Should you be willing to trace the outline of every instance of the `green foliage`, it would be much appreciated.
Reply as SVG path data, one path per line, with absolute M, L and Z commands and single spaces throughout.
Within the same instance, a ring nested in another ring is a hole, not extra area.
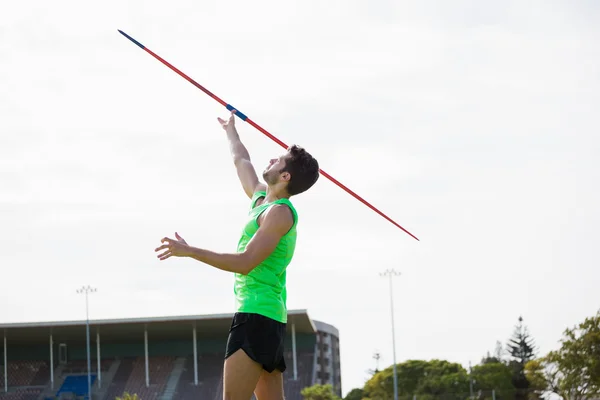
M 541 358 L 535 358 L 535 346 L 521 318 L 505 351 L 498 342 L 493 355 L 488 354 L 482 359 L 481 364 L 472 368 L 471 375 L 459 364 L 441 360 L 410 360 L 397 365 L 399 400 L 412 400 L 414 395 L 419 400 L 468 400 L 470 396 L 470 378 L 473 383 L 473 395 L 475 400 L 491 400 L 493 392 L 497 400 L 540 400 L 551 391 L 566 400 L 584 400 L 592 398 L 600 398 L 600 309 L 595 316 L 587 319 L 573 328 L 566 329 L 559 349 L 551 352 Z M 363 389 L 355 389 L 346 396 L 345 400 L 393 400 L 393 367 L 391 366 L 374 374 L 366 383 Z
M 488 361 L 472 368 L 472 378 L 474 382 L 474 391 L 482 393 L 482 396 L 477 398 L 492 398 L 492 391 L 495 391 L 496 400 L 509 399 L 515 398 L 515 388 L 512 381 L 512 369 L 507 365 L 500 362 L 492 362 Z
M 516 390 L 515 395 L 515 400 L 524 400 L 528 398 L 528 394 L 530 390 L 530 385 L 525 375 L 525 364 L 535 357 L 535 349 L 533 341 L 527 329 L 523 324 L 523 318 L 519 317 L 517 326 L 516 326 L 512 337 L 507 344 L 507 350 L 511 358 L 509 365 L 512 370 L 512 382 Z
M 540 399 L 544 393 L 548 388 L 548 384 L 544 367 L 544 359 L 535 359 L 526 363 L 524 372 L 527 379 L 529 383 L 530 394 L 529 399 L 531 400 Z
M 514 331 L 513 336 L 509 341 L 507 345 L 508 353 L 512 356 L 513 360 L 520 364 L 523 368 L 526 363 L 534 358 L 535 354 L 535 349 L 533 341 L 527 329 L 523 324 L 523 318 L 519 317 L 519 322 Z
M 417 395 L 420 400 L 442 396 L 446 400 L 463 400 L 465 395 L 468 391 L 468 376 L 466 370 L 459 364 L 441 360 L 424 361 L 420 360 L 410 360 L 397 365 L 398 385 L 398 391 L 399 399 L 412 399 L 413 395 Z M 363 398 L 382 400 L 393 400 L 393 365 L 376 374 L 365 384 Z
M 317 384 L 303 389 L 302 388 L 301 394 L 304 400 L 341 400 L 335 393 L 331 384 L 323 385 Z
M 141 400 L 136 393 L 132 395 L 127 392 L 126 392 L 121 396 L 123 397 L 116 397 L 115 400 Z
M 600 395 L 600 310 L 594 317 L 586 318 L 585 321 L 574 327 L 565 330 L 560 349 L 550 352 L 542 361 L 545 371 L 544 375 L 548 389 L 567 400 L 579 400 Z
M 362 400 L 364 392 L 363 389 L 357 388 L 353 389 L 344 397 L 344 400 Z

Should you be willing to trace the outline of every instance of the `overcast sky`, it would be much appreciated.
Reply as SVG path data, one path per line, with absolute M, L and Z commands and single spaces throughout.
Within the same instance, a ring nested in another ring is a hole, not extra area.
M 597 161 L 600 154 L 600 6 L 595 1 L 386 1 L 175 1 L 120 1 L 91 2 L 35 0 L 0 4 L 0 214 L 2 258 L 0 322 L 84 319 L 84 302 L 74 291 L 85 283 L 99 288 L 90 303 L 91 319 L 233 312 L 233 276 L 191 260 L 173 259 L 159 263 L 153 251 L 162 237 L 179 232 L 190 244 L 218 251 L 234 251 L 249 206 L 229 157 L 227 141 L 216 117 L 227 117 L 227 110 L 119 34 L 121 28 L 285 142 L 306 146 L 323 168 L 421 239 L 416 241 L 322 177 L 313 189 L 293 200 L 300 214 L 297 251 L 288 273 L 289 309 L 307 309 L 312 317 L 340 328 L 344 393 L 364 384 L 374 351 L 382 352 L 381 368 L 392 363 L 388 282 L 378 273 L 392 267 L 403 274 L 394 280 L 397 360 L 439 358 L 474 365 L 500 340 L 505 344 L 521 314 L 542 354 L 557 347 L 562 331 L 596 312 L 600 304 L 598 253 L 592 246 L 600 241 L 600 169 Z M 283 149 L 255 129 L 237 120 L 238 129 L 259 170 Z

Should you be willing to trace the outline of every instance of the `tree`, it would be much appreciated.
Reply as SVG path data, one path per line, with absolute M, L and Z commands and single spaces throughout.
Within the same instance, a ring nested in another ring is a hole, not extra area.
M 140 399 L 137 394 L 134 394 L 132 395 L 127 392 L 126 392 L 121 396 L 123 397 L 118 397 L 114 400 L 140 400 Z
M 472 372 L 471 376 L 474 381 L 474 391 L 482 393 L 478 398 L 492 399 L 492 392 L 495 391 L 495 396 L 497 400 L 509 399 L 513 399 L 515 395 L 515 388 L 512 381 L 512 369 L 507 365 L 500 362 L 486 362 L 472 368 Z
M 504 350 L 500 341 L 496 341 L 496 345 L 495 349 L 494 356 L 499 362 L 503 362 Z
M 529 398 L 530 400 L 541 399 L 543 395 L 548 389 L 548 380 L 546 374 L 545 368 L 544 359 L 535 359 L 526 363 L 524 372 L 527 379 L 529 383 L 529 387 L 530 393 Z
M 513 384 L 517 391 L 515 396 L 516 400 L 523 400 L 528 397 L 529 383 L 525 375 L 525 364 L 534 358 L 535 354 L 535 349 L 533 341 L 527 329 L 523 324 L 523 318 L 520 316 L 518 320 L 519 322 L 515 328 L 513 335 L 507 345 L 507 351 L 511 357 L 509 364 L 512 368 L 513 372 Z
M 486 355 L 482 360 L 481 362 L 482 364 L 495 363 L 502 363 L 503 361 L 503 355 L 504 351 L 502 347 L 502 345 L 500 341 L 496 341 L 496 345 L 494 350 L 494 354 L 490 356 L 489 350 Z
M 335 393 L 331 384 L 323 385 L 317 384 L 310 387 L 306 387 L 302 389 L 301 394 L 304 400 L 341 400 Z
M 482 358 L 481 364 L 494 364 L 501 363 L 501 360 L 498 358 L 494 356 L 491 356 L 489 352 L 488 352 L 485 357 Z
M 413 395 L 417 395 L 420 400 L 425 400 L 429 398 L 444 396 L 444 400 L 463 400 L 468 391 L 468 376 L 466 370 L 459 364 L 441 360 L 424 361 L 420 360 L 410 360 L 397 365 L 398 383 L 398 394 L 400 399 L 412 399 Z M 393 400 L 393 365 L 376 374 L 367 381 L 363 390 L 363 398 L 382 400 Z
M 580 400 L 600 396 L 600 309 L 595 316 L 588 318 L 583 322 L 572 328 L 568 328 L 564 331 L 560 349 L 552 351 L 543 358 L 542 362 L 544 372 L 540 376 L 539 371 L 543 368 L 529 368 L 537 371 L 536 378 L 543 375 L 548 390 L 557 394 L 567 400 Z
M 357 388 L 353 389 L 344 397 L 344 400 L 362 400 L 363 398 L 363 389 Z
M 535 354 L 535 349 L 532 338 L 531 338 L 527 328 L 523 324 L 523 318 L 520 316 L 518 320 L 519 322 L 514 331 L 513 336 L 509 341 L 507 345 L 507 350 L 514 360 L 524 367 L 526 363 L 534 358 Z

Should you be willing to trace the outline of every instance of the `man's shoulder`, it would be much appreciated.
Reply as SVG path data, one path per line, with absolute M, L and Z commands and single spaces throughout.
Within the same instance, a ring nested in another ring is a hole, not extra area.
M 251 197 L 251 207 L 253 208 L 259 205 L 260 199 L 265 197 L 266 195 L 266 190 L 255 190 L 252 196 Z
M 293 220 L 294 215 L 292 209 L 288 204 L 283 203 L 278 203 L 271 206 L 267 216 L 275 219 L 281 221 Z
M 271 206 L 269 210 L 265 216 L 265 222 L 266 222 L 275 229 L 282 230 L 286 232 L 293 226 L 295 217 L 293 212 L 289 205 L 285 204 L 278 203 Z

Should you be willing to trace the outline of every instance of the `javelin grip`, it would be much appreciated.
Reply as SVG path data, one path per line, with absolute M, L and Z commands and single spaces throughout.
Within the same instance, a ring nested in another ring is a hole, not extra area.
M 237 116 L 244 121 L 246 121 L 248 117 L 237 109 L 229 104 L 226 105 L 227 110 L 231 111 L 235 109 L 236 111 L 235 115 Z

